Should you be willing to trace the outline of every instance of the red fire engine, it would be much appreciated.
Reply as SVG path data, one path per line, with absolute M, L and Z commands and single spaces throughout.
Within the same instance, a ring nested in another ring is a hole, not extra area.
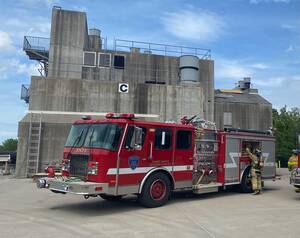
M 261 147 L 264 163 L 262 175 L 263 179 L 273 179 L 275 175 L 275 139 L 270 133 L 256 131 L 233 129 L 221 131 L 216 129 L 213 123 L 207 122 L 196 117 L 189 119 L 183 117 L 182 124 L 152 122 L 137 120 L 133 114 L 122 114 L 117 116 L 109 112 L 104 120 L 94 120 L 89 117 L 76 121 L 71 128 L 63 153 L 62 176 L 56 176 L 51 168 L 48 168 L 49 177 L 39 179 L 36 185 L 40 188 L 46 188 L 57 193 L 69 193 L 83 195 L 85 198 L 99 196 L 107 200 L 117 200 L 128 194 L 136 194 L 141 204 L 148 207 L 156 207 L 165 204 L 173 191 L 190 190 L 198 194 L 203 193 L 216 192 L 221 188 L 235 185 L 239 186 L 243 192 L 251 192 L 250 160 L 245 148 L 253 149 Z

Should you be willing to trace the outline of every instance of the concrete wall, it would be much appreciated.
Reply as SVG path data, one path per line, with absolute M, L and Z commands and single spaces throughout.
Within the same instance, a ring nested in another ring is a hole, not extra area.
M 64 145 L 65 143 L 71 126 L 74 121 L 81 118 L 79 116 L 47 115 L 42 115 L 42 122 L 41 137 L 40 146 L 39 167 L 39 171 L 43 171 L 46 166 L 54 164 L 59 164 L 62 158 Z M 28 151 L 29 132 L 29 128 L 30 122 L 39 122 L 41 115 L 37 114 L 34 115 L 26 114 L 23 119 L 19 122 L 18 135 L 18 145 L 17 156 L 16 171 L 15 173 L 16 177 L 26 177 L 26 171 Z
M 203 89 L 204 93 L 204 104 L 203 106 L 204 110 L 204 117 L 205 119 L 210 121 L 214 121 L 214 61 L 210 60 L 200 60 L 199 63 L 199 79 L 200 85 Z
M 30 97 L 29 110 L 59 111 L 90 112 L 122 112 L 127 113 L 158 114 L 161 121 L 173 119 L 177 121 L 184 115 L 196 115 L 204 116 L 203 112 L 204 96 L 202 87 L 195 85 L 185 85 L 179 86 L 151 84 L 141 84 L 133 82 L 129 82 L 129 94 L 118 93 L 118 82 L 71 79 L 67 80 L 38 77 L 32 77 L 30 89 Z
M 82 72 L 83 49 L 88 46 L 88 34 L 86 14 L 83 12 L 79 12 L 63 10 L 54 8 L 52 12 L 51 33 L 50 43 L 49 58 L 49 66 L 48 75 L 49 77 L 74 78 L 81 78 Z
M 232 112 L 232 128 L 251 129 L 265 131 L 269 129 L 272 125 L 272 104 L 244 103 L 237 103 L 239 102 L 231 103 L 215 102 L 215 120 L 217 127 L 221 129 L 224 128 L 223 119 L 223 112 Z

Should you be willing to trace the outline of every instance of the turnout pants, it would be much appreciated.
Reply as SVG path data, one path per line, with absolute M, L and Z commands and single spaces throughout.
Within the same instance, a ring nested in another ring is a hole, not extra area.
M 251 169 L 251 173 L 252 179 L 251 178 L 252 186 L 253 191 L 260 190 L 261 190 L 261 175 L 260 171 L 254 170 L 256 169 Z

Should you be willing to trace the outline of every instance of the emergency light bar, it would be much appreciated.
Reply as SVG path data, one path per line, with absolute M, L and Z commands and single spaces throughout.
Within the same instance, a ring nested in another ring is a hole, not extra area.
M 136 118 L 135 115 L 135 114 L 130 113 L 126 114 L 122 113 L 124 114 L 111 113 L 107 113 L 106 116 L 107 119 L 119 118 L 126 119 L 132 119 Z

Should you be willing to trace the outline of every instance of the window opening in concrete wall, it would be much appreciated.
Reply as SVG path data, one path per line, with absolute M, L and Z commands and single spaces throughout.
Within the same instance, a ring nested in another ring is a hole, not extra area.
M 83 63 L 84 66 L 91 67 L 95 67 L 96 65 L 96 52 L 84 52 Z
M 230 112 L 224 112 L 223 115 L 223 121 L 224 127 L 232 127 L 232 113 Z
M 99 53 L 98 62 L 99 62 L 98 65 L 100 67 L 110 67 L 111 65 L 111 54 L 107 53 Z
M 124 69 L 125 63 L 125 59 L 124 55 L 114 55 L 114 68 L 120 69 Z

